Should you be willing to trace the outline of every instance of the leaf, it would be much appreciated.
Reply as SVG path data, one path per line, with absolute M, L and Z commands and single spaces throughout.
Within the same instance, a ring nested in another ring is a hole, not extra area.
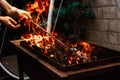
M 91 10 L 87 10 L 85 13 L 85 15 L 86 17 L 91 19 L 95 18 L 95 13 Z
M 87 4 L 82 4 L 82 7 L 87 9 L 88 7 L 89 9 L 89 5 Z
M 77 37 L 78 37 L 77 35 L 75 39 L 75 36 L 73 35 L 77 34 L 75 33 L 71 31 L 73 26 L 77 23 L 78 23 L 78 24 L 80 27 L 79 26 L 78 31 L 77 33 L 79 34 L 78 32 L 80 32 L 80 33 L 80 35 L 83 30 L 84 32 L 86 28 L 85 24 L 84 20 L 85 22 L 85 19 L 91 19 L 95 18 L 94 10 L 93 12 L 91 9 L 90 7 L 89 9 L 89 3 L 82 3 L 78 1 L 75 1 L 68 0 L 64 1 L 66 2 L 64 6 L 62 6 L 59 14 L 59 21 L 58 26 L 60 26 L 62 30 L 60 31 L 64 34 L 66 35 L 64 36 L 72 35 L 75 40 Z M 54 18 L 55 20 L 58 11 L 58 7 L 54 12 L 55 14 L 55 18 Z M 53 21 L 54 23 L 54 20 Z
M 77 2 L 73 2 L 66 7 L 70 10 L 72 10 L 76 7 L 79 7 L 81 4 L 82 3 L 75 1 Z
M 73 2 L 72 5 L 74 7 L 80 6 L 82 4 L 79 2 Z
M 68 13 L 68 9 L 64 7 L 62 7 L 60 13 L 60 15 L 64 15 Z
M 89 18 L 94 19 L 95 18 L 95 14 L 91 9 L 89 12 Z
M 68 23 L 64 23 L 63 25 L 65 30 L 69 30 L 70 29 L 70 25 Z

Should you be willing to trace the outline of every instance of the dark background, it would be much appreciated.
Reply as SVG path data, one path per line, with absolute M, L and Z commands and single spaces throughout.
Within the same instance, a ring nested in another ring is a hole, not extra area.
M 21 29 L 23 28 L 20 28 L 16 30 L 15 30 L 8 28 L 6 29 L 6 26 L 3 24 L 1 24 L 0 29 L 0 46 L 2 49 L 2 51 L 1 56 L 5 56 L 12 55 L 11 53 L 15 52 L 14 51 L 14 49 L 10 46 L 9 41 L 10 40 L 19 39 L 21 35 L 23 30 Z M 7 0 L 11 5 L 21 9 L 24 9 L 25 7 L 25 3 L 28 1 L 33 1 L 31 0 Z M 2 8 L 1 7 L 1 11 L 0 12 L 1 12 L 1 16 L 5 16 L 6 14 Z M 3 36 L 5 33 L 5 38 L 3 41 Z M 3 48 L 2 46 L 3 43 Z M 6 31 L 6 34 L 5 32 Z

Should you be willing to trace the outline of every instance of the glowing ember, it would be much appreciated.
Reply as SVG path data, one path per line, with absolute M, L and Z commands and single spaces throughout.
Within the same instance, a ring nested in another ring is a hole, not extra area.
M 51 36 L 47 36 L 45 31 L 41 30 L 37 30 L 39 31 L 39 35 L 37 31 L 36 33 L 36 25 L 33 24 L 29 21 L 31 20 L 25 20 L 24 25 L 28 27 L 29 32 L 28 33 L 24 33 L 21 37 L 22 39 L 28 43 L 29 43 L 30 48 L 31 47 L 35 46 L 43 50 L 43 53 L 47 56 L 56 61 L 61 63 L 62 64 L 68 65 L 71 64 L 77 64 L 85 62 L 91 62 L 92 60 L 92 51 L 94 47 L 92 46 L 88 43 L 83 41 L 78 41 L 80 40 L 76 41 L 74 44 L 70 44 L 68 41 L 70 40 L 65 40 L 66 46 L 68 47 L 66 47 L 62 45 L 57 41 L 56 42 L 55 37 L 59 36 L 56 34 L 58 33 L 53 33 L 51 38 Z M 31 14 L 33 17 L 33 21 L 37 22 L 35 23 L 40 25 L 43 24 L 44 20 L 46 20 L 45 18 L 48 13 L 49 3 L 49 1 L 47 0 L 35 0 L 35 2 L 33 4 L 29 3 L 27 5 L 27 11 L 31 12 Z M 34 32 L 30 32 L 31 26 L 33 31 Z M 44 30 L 45 28 L 47 26 L 44 26 Z M 43 18 L 44 15 L 44 19 L 40 19 Z M 21 18 L 20 21 L 22 20 Z
M 90 44 L 86 42 L 78 41 L 74 44 L 71 44 L 67 45 L 71 50 L 68 49 L 60 44 L 51 37 L 49 36 L 44 36 L 33 34 L 23 34 L 21 38 L 28 43 L 29 43 L 30 48 L 31 47 L 35 46 L 41 49 L 42 49 L 44 54 L 52 59 L 53 59 L 59 62 L 62 62 L 62 64 L 67 64 L 65 65 L 72 64 L 76 64 L 90 62 L 92 61 L 92 51 L 94 48 L 94 47 L 90 45 Z M 60 60 L 62 61 L 58 61 L 58 59 Z M 66 43 L 68 43 L 67 41 Z

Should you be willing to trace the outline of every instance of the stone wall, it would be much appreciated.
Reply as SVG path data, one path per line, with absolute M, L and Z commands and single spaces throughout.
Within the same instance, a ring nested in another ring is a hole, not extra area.
M 120 10 L 116 4 L 115 0 L 93 0 L 92 5 L 94 6 L 92 7 L 95 13 L 96 18 L 93 20 L 88 21 L 86 35 L 86 39 L 87 41 L 92 43 L 95 44 L 105 47 L 115 50 L 120 51 Z

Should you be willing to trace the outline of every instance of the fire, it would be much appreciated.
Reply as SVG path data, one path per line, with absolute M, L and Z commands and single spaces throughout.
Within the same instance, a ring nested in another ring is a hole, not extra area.
M 70 49 L 66 49 L 66 47 L 61 45 L 61 44 L 56 41 L 53 37 L 49 36 L 45 36 L 37 35 L 33 33 L 31 34 L 26 34 L 22 35 L 22 37 L 21 38 L 28 43 L 29 43 L 30 47 L 34 46 L 33 45 L 38 47 L 43 50 L 43 53 L 47 56 L 55 60 L 56 60 L 57 56 L 58 57 L 65 62 L 62 63 L 66 64 L 67 62 L 67 65 L 70 64 L 68 65 L 72 64 L 76 64 L 90 62 L 92 61 L 92 59 L 91 55 L 93 51 L 91 51 L 95 48 L 88 43 L 84 41 L 77 41 L 76 43 L 72 44 L 71 44 L 67 42 L 64 42 L 69 44 L 70 45 L 66 45 L 71 49 L 69 50 Z M 55 34 L 54 37 L 56 37 Z
M 26 20 L 24 23 L 25 26 L 28 26 L 29 29 L 28 30 L 30 31 L 31 26 L 33 30 L 33 32 L 24 33 L 21 37 L 22 39 L 28 43 L 29 43 L 30 48 L 31 47 L 36 46 L 43 50 L 43 53 L 47 56 L 48 56 L 53 59 L 57 61 L 62 63 L 63 64 L 69 65 L 70 64 L 78 64 L 82 62 L 90 62 L 92 61 L 91 56 L 93 48 L 90 44 L 84 41 L 76 41 L 76 43 L 72 44 L 71 45 L 68 41 L 63 43 L 67 43 L 66 46 L 68 47 L 66 47 L 54 39 L 58 36 L 57 33 L 52 33 L 51 32 L 52 36 L 51 35 L 47 35 L 45 34 L 46 32 L 42 30 L 39 30 L 39 34 L 35 34 L 37 33 L 35 30 L 36 25 L 32 24 L 31 24 L 30 20 Z M 44 18 L 43 20 L 43 16 L 45 16 L 45 18 L 48 13 L 49 4 L 49 0 L 34 0 L 36 1 L 32 4 L 33 3 L 28 3 L 27 6 L 27 11 L 29 11 L 33 17 L 33 21 L 35 21 L 35 23 L 40 25 L 41 24 L 44 22 L 42 21 L 46 19 Z M 22 20 L 21 18 L 20 21 Z
M 36 23 L 38 23 L 41 15 L 42 15 L 43 12 L 48 13 L 49 4 L 49 0 L 35 0 L 35 2 L 33 4 L 29 3 L 27 5 L 27 12 L 28 10 L 31 14 L 35 12 L 37 13 L 36 19 Z
M 24 21 L 24 25 L 27 29 L 29 32 L 33 32 L 37 34 L 41 34 L 42 36 L 43 31 L 39 29 L 39 27 L 35 25 L 36 24 L 38 24 L 40 26 L 45 28 L 46 26 L 46 22 L 48 14 L 49 6 L 49 2 L 51 1 L 47 0 L 35 0 L 34 3 L 27 3 L 26 5 L 26 9 L 29 13 L 30 11 L 31 17 L 32 15 L 32 20 L 27 19 L 29 20 L 25 20 L 23 19 L 25 18 L 21 17 L 18 22 L 21 23 L 23 21 Z M 33 22 L 36 23 L 34 24 L 33 23 Z
M 78 41 L 77 43 L 73 44 L 71 44 L 71 46 L 72 48 L 70 49 L 74 50 L 74 56 L 72 55 L 73 56 L 69 58 L 69 64 L 73 64 L 72 63 L 74 60 L 77 65 L 79 62 L 84 62 L 84 63 L 93 61 L 92 60 L 91 56 L 92 52 L 92 51 L 94 47 L 92 46 L 88 43 L 84 41 Z M 81 48 L 81 49 L 80 50 L 80 48 Z
M 21 37 L 23 40 L 30 44 L 30 46 L 35 45 L 38 47 L 41 47 L 39 48 L 44 49 L 44 53 L 47 54 L 47 49 L 50 49 L 52 47 L 53 48 L 54 43 L 55 45 L 55 40 L 50 36 L 42 36 L 38 34 L 37 35 L 33 33 L 29 33 L 28 35 L 28 33 L 24 33 Z

